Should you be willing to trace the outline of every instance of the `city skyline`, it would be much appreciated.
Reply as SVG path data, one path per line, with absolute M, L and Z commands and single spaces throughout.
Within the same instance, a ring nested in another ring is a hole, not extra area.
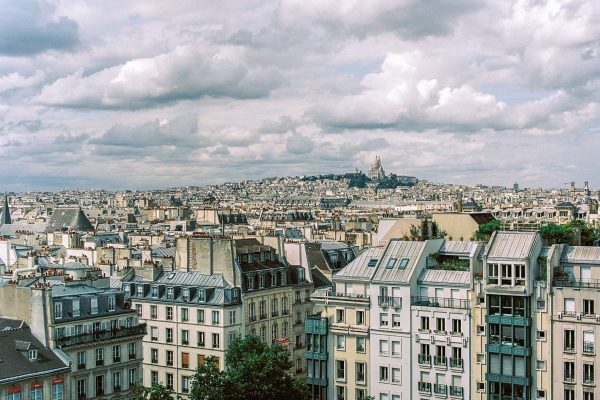
M 380 155 L 386 171 L 436 182 L 532 187 L 562 187 L 563 182 L 588 180 L 592 189 L 600 185 L 594 162 L 600 140 L 598 84 L 600 31 L 596 24 L 600 6 L 592 1 L 570 2 L 451 2 L 375 1 L 370 3 L 286 1 L 218 4 L 187 1 L 166 4 L 66 1 L 0 1 L 3 11 L 0 22 L 0 190 L 57 190 L 69 188 L 143 189 L 210 184 L 268 177 L 367 171 L 375 155 Z

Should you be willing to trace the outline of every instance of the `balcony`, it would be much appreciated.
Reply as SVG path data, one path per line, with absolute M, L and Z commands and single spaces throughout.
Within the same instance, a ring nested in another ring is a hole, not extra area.
M 420 296 L 411 296 L 411 304 L 416 306 L 435 307 L 441 307 L 459 309 L 470 309 L 470 304 L 469 300 L 434 297 Z
M 388 307 L 399 308 L 401 307 L 402 299 L 401 297 L 400 297 L 378 296 L 378 305 L 381 307 Z
M 119 385 L 115 385 L 113 388 L 113 392 L 120 392 L 121 390 L 121 386 Z
M 250 322 L 255 322 L 257 319 L 256 315 L 251 315 L 248 317 L 249 321 Z
M 121 362 L 121 358 L 120 356 L 116 356 L 114 357 L 113 358 L 113 363 L 117 363 Z
M 284 309 L 283 311 L 282 309 L 282 315 L 289 315 L 289 311 L 288 309 Z
M 271 313 L 272 317 L 278 317 L 279 313 L 276 311 L 274 311 Z
M 427 382 L 423 382 L 419 381 L 418 384 L 418 391 L 431 394 L 431 383 Z
M 266 319 L 267 319 L 267 315 L 266 313 L 264 314 L 260 314 L 260 318 L 261 320 Z
M 158 364 L 158 358 L 151 358 L 151 363 L 156 364 Z
M 566 288 L 589 289 L 600 289 L 600 279 L 580 279 L 570 278 L 566 279 L 562 278 L 560 279 L 554 279 L 554 286 L 557 287 Z
M 459 369 L 463 369 L 464 365 L 464 360 L 461 358 L 450 358 L 449 360 L 449 364 L 450 368 Z
M 447 357 L 437 356 L 435 357 L 434 358 L 434 365 L 440 367 L 446 367 L 447 363 Z
M 82 364 L 78 364 L 77 367 L 78 370 L 82 370 L 86 369 L 86 364 L 84 363 L 80 363 Z
M 97 367 L 100 366 L 104 366 L 104 360 L 102 359 L 97 359 L 95 363 L 95 364 Z
M 419 354 L 418 357 L 418 363 L 421 365 L 426 365 L 430 366 L 431 364 L 431 356 L 427 354 Z
M 62 337 L 57 339 L 57 344 L 59 348 L 62 348 L 103 341 L 108 340 L 144 335 L 146 334 L 146 324 L 141 324 L 131 327 L 127 327 L 105 330 L 100 330 L 90 333 L 86 333 Z
M 455 397 L 463 398 L 464 396 L 464 390 L 462 387 L 454 386 L 450 386 L 449 389 L 449 395 Z
M 136 354 L 134 353 L 129 353 L 129 360 L 133 360 L 136 359 Z
M 434 384 L 433 386 L 435 395 L 436 394 L 442 395 L 446 395 L 447 393 L 448 388 L 447 385 L 439 384 Z

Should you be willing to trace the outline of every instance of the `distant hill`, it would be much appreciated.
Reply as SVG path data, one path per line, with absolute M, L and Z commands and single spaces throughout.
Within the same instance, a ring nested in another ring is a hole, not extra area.
M 407 176 L 399 176 L 395 174 L 391 174 L 381 179 L 373 180 L 369 178 L 362 172 L 356 172 L 352 173 L 318 175 L 314 176 L 306 176 L 301 179 L 305 181 L 328 180 L 333 180 L 337 181 L 348 180 L 348 188 L 366 188 L 369 183 L 376 183 L 376 189 L 394 189 L 400 186 L 415 186 L 418 182 L 418 178 Z

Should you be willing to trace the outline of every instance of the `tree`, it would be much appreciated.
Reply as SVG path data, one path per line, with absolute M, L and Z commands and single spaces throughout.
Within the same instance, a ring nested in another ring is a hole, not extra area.
M 487 223 L 480 224 L 477 231 L 475 232 L 474 239 L 478 241 L 488 241 L 491 237 L 492 233 L 501 229 L 502 227 L 502 222 L 495 219 Z
M 164 386 L 159 384 L 155 384 L 150 388 L 145 387 L 139 384 L 135 384 L 134 386 L 131 400 L 173 400 L 174 392 Z
M 564 225 L 559 225 L 554 223 L 550 223 L 540 228 L 540 235 L 550 244 L 563 243 L 574 244 L 575 236 L 573 230 L 570 226 Z
M 289 353 L 286 349 L 278 345 L 267 346 L 256 336 L 250 335 L 243 338 L 239 338 L 232 342 L 225 357 L 227 367 L 224 372 L 218 374 L 213 370 L 205 368 L 198 368 L 192 383 L 191 400 L 211 400 L 215 399 L 236 400 L 276 400 L 280 399 L 293 400 L 308 400 L 308 391 L 304 381 L 295 379 L 289 372 L 292 366 Z

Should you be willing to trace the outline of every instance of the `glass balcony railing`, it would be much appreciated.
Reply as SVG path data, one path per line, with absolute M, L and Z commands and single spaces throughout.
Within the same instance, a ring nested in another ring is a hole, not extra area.
M 146 335 L 146 324 L 140 324 L 135 326 L 104 330 L 100 330 L 93 332 L 61 337 L 57 339 L 57 345 L 61 348 L 102 341 L 130 337 L 128 336 Z
M 419 354 L 418 357 L 418 363 L 422 365 L 431 365 L 431 356 L 427 354 Z

